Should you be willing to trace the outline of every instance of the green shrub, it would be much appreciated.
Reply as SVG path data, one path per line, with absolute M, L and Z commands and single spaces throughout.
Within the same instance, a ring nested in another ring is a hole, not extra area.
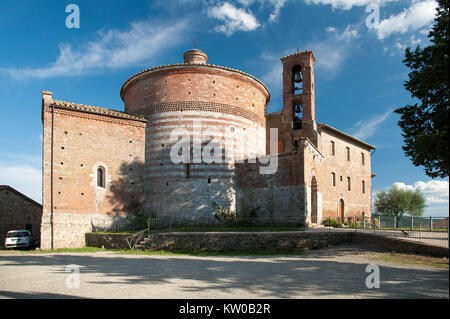
M 328 219 L 328 218 L 323 221 L 324 226 L 331 227 L 340 227 L 338 223 L 335 219 L 331 218 Z
M 377 218 L 373 219 L 372 224 L 374 227 L 378 228 L 379 226 L 379 220 L 380 219 Z
M 128 223 L 129 225 L 132 230 L 143 230 L 148 228 L 148 215 L 143 211 L 139 211 L 134 215 L 136 216 L 127 216 Z
M 220 221 L 235 221 L 237 218 L 236 212 L 230 209 L 223 206 L 218 205 L 215 201 L 213 204 L 213 206 L 216 210 L 213 212 L 213 216 Z

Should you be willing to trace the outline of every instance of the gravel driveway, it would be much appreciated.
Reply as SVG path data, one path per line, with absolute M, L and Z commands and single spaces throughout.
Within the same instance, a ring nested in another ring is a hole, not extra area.
M 182 299 L 193 298 L 209 299 L 214 298 L 410 298 L 449 298 L 448 269 L 443 269 L 406 265 L 396 265 L 383 262 L 374 262 L 366 257 L 367 248 L 352 244 L 312 251 L 300 256 L 264 256 L 234 257 L 229 256 L 217 257 L 181 256 L 121 255 L 109 252 L 87 253 L 21 254 L 0 254 L 0 298 L 178 298 Z M 380 271 L 380 288 L 367 289 L 366 284 L 366 265 L 378 263 Z M 77 265 L 79 269 L 79 288 L 77 288 L 74 274 L 67 272 L 67 265 Z

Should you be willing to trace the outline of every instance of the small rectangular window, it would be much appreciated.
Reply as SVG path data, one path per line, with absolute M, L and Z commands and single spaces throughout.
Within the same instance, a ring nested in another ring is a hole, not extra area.
M 365 181 L 362 181 L 362 193 L 365 193 Z
M 347 160 L 350 161 L 350 148 L 348 147 L 346 147 L 347 156 Z
M 348 191 L 351 191 L 351 178 L 349 177 L 347 177 L 348 189 Z
M 336 174 L 334 173 L 332 173 L 332 186 L 336 186 Z
M 361 153 L 361 158 L 363 167 L 365 164 L 365 154 L 363 153 Z
M 331 141 L 331 155 L 335 155 L 335 142 L 333 141 Z
M 186 165 L 186 178 L 189 179 L 190 179 L 190 165 L 188 162 Z

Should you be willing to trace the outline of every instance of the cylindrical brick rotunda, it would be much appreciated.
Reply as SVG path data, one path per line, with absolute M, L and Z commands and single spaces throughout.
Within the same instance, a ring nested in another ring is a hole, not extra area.
M 238 70 L 225 67 L 207 64 L 208 56 L 202 50 L 194 49 L 184 53 L 184 63 L 167 65 L 147 69 L 132 76 L 122 85 L 121 94 L 126 112 L 146 116 L 148 120 L 146 131 L 146 151 L 144 184 L 145 192 L 145 209 L 147 213 L 162 217 L 166 216 L 191 219 L 203 216 L 210 216 L 214 210 L 214 203 L 236 210 L 236 195 L 234 175 L 234 161 L 265 155 L 266 149 L 265 111 L 270 99 L 270 93 L 266 86 L 255 77 Z M 184 161 L 178 162 L 181 156 Z

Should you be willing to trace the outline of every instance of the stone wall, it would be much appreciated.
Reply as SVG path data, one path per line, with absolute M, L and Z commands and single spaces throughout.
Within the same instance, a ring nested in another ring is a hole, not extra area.
M 197 233 L 157 233 L 151 234 L 144 240 L 144 244 L 140 249 L 174 251 L 180 250 L 189 251 L 238 251 L 261 250 L 293 250 L 316 249 L 351 241 L 352 237 L 352 233 L 318 233 L 296 232 L 269 232 L 265 233 L 249 232 L 199 232 Z M 126 243 L 126 236 L 122 235 L 115 235 L 96 233 L 86 234 L 86 244 L 94 247 L 117 248 L 128 247 Z
M 353 233 L 353 241 L 367 245 L 379 248 L 383 250 L 391 252 L 416 254 L 442 257 L 443 256 L 449 257 L 449 248 L 442 247 L 424 244 L 424 243 L 415 242 L 398 238 L 375 236 L 370 234 L 358 233 Z
M 131 235 L 127 234 L 116 234 L 94 233 L 86 233 L 85 236 L 86 247 L 95 247 L 109 249 L 129 249 L 129 247 L 126 239 Z
M 303 177 L 304 176 L 303 167 L 302 152 L 298 153 L 278 155 L 278 166 L 276 170 L 273 174 L 261 174 L 260 168 L 268 164 L 262 164 L 259 160 L 255 163 L 244 162 L 236 164 L 237 189 L 237 203 L 238 213 L 259 207 L 258 213 L 258 217 L 263 218 L 272 218 L 290 220 L 303 223 L 305 222 L 306 203 L 305 197 L 306 193 Z
M 122 227 L 126 222 L 126 216 L 112 216 L 100 214 L 68 214 L 60 213 L 54 214 L 53 223 L 50 222 L 50 214 L 44 213 L 42 217 L 41 234 L 41 249 L 50 249 L 51 237 L 53 234 L 54 249 L 61 248 L 80 248 L 86 246 L 85 238 L 85 234 L 95 231 L 116 231 L 127 230 Z

